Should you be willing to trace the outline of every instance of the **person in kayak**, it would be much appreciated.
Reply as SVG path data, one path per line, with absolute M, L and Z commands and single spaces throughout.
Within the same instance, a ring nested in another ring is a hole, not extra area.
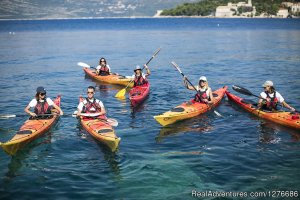
M 194 98 L 195 101 L 204 103 L 209 104 L 213 103 L 214 101 L 214 97 L 213 97 L 211 88 L 208 86 L 208 82 L 206 77 L 204 76 L 200 76 L 198 84 L 199 85 L 193 87 L 193 86 L 189 85 L 187 81 L 186 76 L 184 76 L 184 84 L 188 90 L 194 90 L 194 87 L 198 90 L 196 91 L 198 91 Z
M 106 112 L 105 108 L 102 102 L 94 97 L 95 91 L 95 87 L 91 86 L 90 85 L 87 89 L 87 98 L 80 102 L 77 108 L 78 110 L 77 114 L 78 118 L 81 114 L 82 113 L 95 113 L 100 114 L 97 116 L 105 116 Z
M 150 75 L 150 71 L 147 65 L 145 64 L 144 66 L 147 72 L 146 74 L 142 73 L 142 70 L 140 66 L 138 64 L 134 70 L 135 74 L 132 77 L 134 78 L 133 82 L 134 80 L 134 87 L 139 86 L 141 86 L 148 83 L 147 77 Z
M 109 64 L 108 66 L 105 58 L 101 58 L 99 61 L 99 65 L 96 68 L 96 74 L 102 76 L 107 76 L 107 75 L 111 74 Z
M 38 87 L 36 90 L 36 94 L 34 99 L 31 100 L 24 110 L 24 111 L 30 115 L 34 118 L 35 118 L 39 115 L 51 114 L 51 110 L 53 107 L 59 111 L 61 116 L 62 114 L 63 116 L 63 112 L 60 107 L 55 104 L 51 99 L 46 97 L 46 89 L 45 91 L 44 87 Z M 30 108 L 34 108 L 34 112 L 32 112 L 31 113 Z
M 279 103 L 283 105 L 285 107 L 289 109 L 293 112 L 295 111 L 295 109 L 286 103 L 284 99 L 280 93 L 275 90 L 274 85 L 272 81 L 268 80 L 262 85 L 264 89 L 264 91 L 260 93 L 260 97 L 263 99 L 259 99 L 258 106 L 258 108 L 263 110 L 274 111 L 278 110 L 277 106 L 278 106 Z

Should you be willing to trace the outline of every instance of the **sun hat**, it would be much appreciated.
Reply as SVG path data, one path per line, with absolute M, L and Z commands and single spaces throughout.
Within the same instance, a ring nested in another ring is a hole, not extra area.
M 273 86 L 274 85 L 272 81 L 269 80 L 265 82 L 262 86 L 264 87 L 269 86 Z
M 139 70 L 141 70 L 141 67 L 138 65 L 137 65 L 134 71 Z
M 200 82 L 201 80 L 206 82 L 207 80 L 207 78 L 205 76 L 201 76 L 199 79 Z

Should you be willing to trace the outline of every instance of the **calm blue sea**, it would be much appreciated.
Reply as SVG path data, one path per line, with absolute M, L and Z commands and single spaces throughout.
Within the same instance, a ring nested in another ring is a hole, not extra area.
M 216 110 L 223 116 L 221 118 L 212 112 L 163 128 L 152 117 L 164 112 L 193 97 L 194 92 L 186 90 L 182 82 L 182 77 L 169 62 L 175 61 L 192 82 L 196 83 L 200 75 L 207 76 L 210 87 L 216 89 L 228 84 L 230 91 L 233 84 L 244 86 L 255 94 L 260 94 L 264 80 L 272 80 L 276 88 L 284 97 L 287 102 L 300 110 L 300 20 L 295 19 L 140 19 L 43 20 L 33 21 L 0 21 L 0 114 L 23 114 L 26 106 L 34 96 L 36 87 L 43 86 L 47 89 L 49 97 L 53 98 L 58 94 L 62 94 L 62 108 L 66 115 L 62 117 L 55 127 L 41 138 L 30 144 L 13 157 L 8 156 L 4 151 L 0 150 L 0 199 L 217 199 L 213 197 L 206 198 L 192 196 L 197 192 L 242 192 L 247 195 L 247 200 L 252 194 L 262 198 L 256 199 L 270 199 L 274 191 L 281 191 L 292 196 L 300 193 L 300 132 L 256 118 L 234 105 L 225 98 Z M 135 66 L 145 64 L 160 46 L 161 52 L 149 65 L 152 73 L 150 77 L 151 91 L 149 98 L 139 107 L 133 110 L 128 99 L 123 102 L 113 97 L 122 87 L 95 82 L 85 76 L 81 67 L 77 66 L 77 62 L 84 62 L 96 66 L 100 57 L 105 57 L 113 71 L 125 75 L 131 75 Z M 90 137 L 80 126 L 77 120 L 69 116 L 77 107 L 79 95 L 85 95 L 86 87 L 90 85 L 97 87 L 96 97 L 102 100 L 108 111 L 108 117 L 119 120 L 119 126 L 115 128 L 117 135 L 122 138 L 119 150 L 115 153 L 110 152 Z M 0 141 L 4 142 L 10 139 L 28 117 L 18 117 L 0 121 Z M 278 199 L 284 199 L 281 192 Z

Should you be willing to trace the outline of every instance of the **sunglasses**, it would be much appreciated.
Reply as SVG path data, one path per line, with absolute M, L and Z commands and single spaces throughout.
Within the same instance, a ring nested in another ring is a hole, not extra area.
M 45 96 L 47 94 L 45 93 L 40 93 L 41 96 Z
M 94 92 L 87 92 L 87 94 L 94 94 Z
M 104 60 L 99 61 L 101 62 L 105 62 L 106 64 L 106 61 Z

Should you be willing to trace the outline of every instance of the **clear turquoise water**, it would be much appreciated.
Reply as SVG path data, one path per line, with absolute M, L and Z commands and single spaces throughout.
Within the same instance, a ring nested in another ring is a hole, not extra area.
M 119 120 L 119 125 L 115 130 L 122 139 L 119 151 L 113 154 L 96 142 L 82 129 L 74 118 L 65 116 L 59 122 L 49 133 L 29 145 L 12 158 L 0 150 L 0 199 L 196 199 L 192 195 L 193 190 L 200 192 L 210 191 L 239 192 L 265 192 L 274 190 L 299 192 L 300 174 L 300 135 L 299 131 L 286 128 L 254 117 L 224 99 L 220 106 L 216 109 L 223 117 L 216 116 L 213 112 L 163 128 L 152 117 L 166 111 L 179 104 L 192 98 L 194 92 L 185 90 L 181 76 L 169 63 L 173 60 L 180 65 L 184 73 L 195 83 L 200 75 L 207 75 L 211 88 L 216 89 L 225 85 L 242 85 L 258 95 L 261 90 L 261 84 L 268 79 L 273 80 L 277 89 L 291 105 L 300 110 L 300 25 L 300 20 L 256 19 L 105 19 L 95 20 L 0 21 L 0 95 L 0 113 L 21 114 L 33 96 L 36 87 L 42 85 L 46 87 L 50 97 L 62 94 L 62 108 L 67 115 L 76 109 L 79 95 L 85 95 L 85 88 L 90 85 L 97 86 L 96 96 L 103 101 L 108 111 L 108 116 Z M 81 67 L 77 66 L 77 61 L 85 62 L 93 66 L 97 64 L 100 57 L 106 57 L 113 71 L 126 75 L 131 75 L 135 66 L 144 64 L 158 47 L 162 48 L 161 52 L 149 65 L 152 72 L 150 79 L 152 88 L 149 98 L 136 110 L 131 109 L 129 100 L 121 101 L 113 97 L 122 87 L 102 84 L 85 77 Z M 11 138 L 27 117 L 0 120 L 0 141 L 6 141 Z

